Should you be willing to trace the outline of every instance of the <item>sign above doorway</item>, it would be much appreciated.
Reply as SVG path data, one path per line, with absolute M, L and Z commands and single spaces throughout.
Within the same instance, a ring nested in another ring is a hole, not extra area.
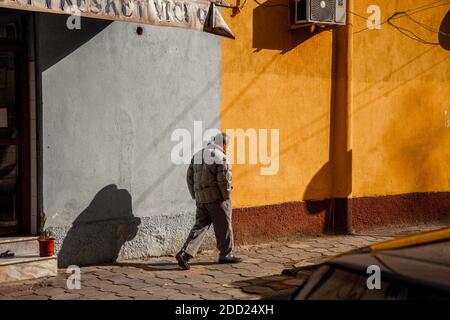
M 30 11 L 61 14 L 76 15 L 83 17 L 148 24 L 158 26 L 164 26 L 184 28 L 207 32 L 231 38 L 235 37 L 221 16 L 219 11 L 211 1 L 205 0 L 0 0 L 0 7 L 7 8 Z M 210 23 L 214 23 L 213 27 Z

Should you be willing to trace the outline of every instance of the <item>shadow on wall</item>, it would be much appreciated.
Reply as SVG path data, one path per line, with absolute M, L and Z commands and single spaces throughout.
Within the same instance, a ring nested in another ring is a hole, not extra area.
M 308 213 L 314 215 L 323 215 L 323 232 L 327 234 L 345 233 L 348 232 L 347 227 L 346 213 L 348 208 L 347 198 L 345 197 L 332 197 L 325 199 L 315 199 L 315 197 L 323 186 L 325 182 L 330 180 L 330 178 L 333 174 L 333 169 L 334 167 L 332 159 L 322 166 L 320 170 L 316 173 L 309 183 L 305 191 L 304 198 L 310 200 L 305 200 Z M 346 152 L 346 159 L 345 161 L 349 167 L 351 167 L 352 155 L 352 150 Z M 347 197 L 351 194 L 351 187 L 347 185 Z M 338 184 L 342 183 L 346 180 L 342 177 L 342 181 L 336 183 Z M 348 171 L 347 174 L 351 174 Z
M 342 45 L 341 40 L 345 33 L 343 28 L 337 28 L 333 30 L 333 50 L 331 70 L 332 75 L 330 108 L 329 145 L 329 157 L 328 162 L 323 165 L 310 181 L 305 191 L 304 196 L 308 213 L 315 215 L 319 214 L 323 216 L 323 233 L 346 233 L 350 232 L 351 225 L 348 213 L 348 198 L 352 191 L 352 150 L 348 150 L 348 132 L 347 127 L 348 107 L 347 95 L 342 93 L 347 92 L 347 62 L 340 59 L 347 56 L 346 47 Z M 321 189 L 327 183 L 331 183 L 331 193 L 327 199 L 316 199 Z
M 288 52 L 317 34 L 328 29 L 326 28 L 316 28 L 312 33 L 310 27 L 299 28 L 290 30 L 289 13 L 289 7 L 288 0 L 269 0 L 260 5 L 253 11 L 253 48 L 255 48 L 257 52 L 263 49 L 274 50 L 278 50 L 283 54 Z
M 81 18 L 81 29 L 77 30 L 71 30 L 67 28 L 66 23 L 68 16 L 62 15 L 39 13 L 37 16 L 37 20 L 39 36 L 39 61 L 40 71 L 43 72 L 60 61 L 90 40 L 109 25 L 112 21 L 86 18 Z
M 440 26 L 439 33 L 439 42 L 441 47 L 446 50 L 450 50 L 450 11 L 448 11 L 443 20 Z
M 131 240 L 136 236 L 140 222 L 140 218 L 134 217 L 132 209 L 132 199 L 130 193 L 124 189 L 118 189 L 116 185 L 110 184 L 99 191 L 89 205 L 74 221 L 71 228 L 65 236 L 61 249 L 58 254 L 58 266 L 65 267 L 72 264 L 79 265 L 83 265 L 100 263 L 115 262 L 122 247 L 125 242 Z

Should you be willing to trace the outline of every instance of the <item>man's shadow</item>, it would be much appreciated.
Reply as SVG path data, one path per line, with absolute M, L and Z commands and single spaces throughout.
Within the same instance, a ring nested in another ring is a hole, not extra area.
M 439 31 L 438 37 L 440 46 L 447 51 L 450 50 L 450 10 L 449 10 L 443 19 L 440 26 Z
M 124 189 L 118 189 L 116 185 L 110 184 L 99 191 L 89 205 L 74 221 L 70 229 L 64 239 L 60 250 L 58 253 L 58 263 L 61 268 L 70 265 L 83 265 L 115 262 L 124 243 L 131 240 L 136 236 L 140 222 L 140 218 L 134 217 L 132 209 L 132 198 L 129 192 Z

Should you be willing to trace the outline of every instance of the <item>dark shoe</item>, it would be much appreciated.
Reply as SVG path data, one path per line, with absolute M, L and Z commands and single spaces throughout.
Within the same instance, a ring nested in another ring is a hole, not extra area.
M 236 257 L 233 257 L 229 258 L 222 258 L 224 259 L 219 258 L 219 264 L 233 264 L 242 262 L 244 260 L 241 258 Z
M 178 262 L 179 267 L 184 270 L 189 270 L 190 268 L 190 266 L 188 262 L 191 257 L 190 255 L 183 251 L 181 251 L 176 255 L 176 259 Z
M 6 252 L 0 253 L 0 258 L 7 258 L 14 257 L 15 255 L 14 253 L 9 250 L 4 251 Z

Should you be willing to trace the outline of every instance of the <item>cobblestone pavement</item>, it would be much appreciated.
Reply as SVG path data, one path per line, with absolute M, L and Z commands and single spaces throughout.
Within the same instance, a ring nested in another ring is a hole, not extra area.
M 99 300 L 122 299 L 244 299 L 257 299 L 291 293 L 306 277 L 304 273 L 300 273 L 295 277 L 280 274 L 285 269 L 316 263 L 336 254 L 402 235 L 440 228 L 443 225 L 428 225 L 424 226 L 383 228 L 357 235 L 308 237 L 289 239 L 274 243 L 237 247 L 236 255 L 244 258 L 244 262 L 236 265 L 216 265 L 217 253 L 211 250 L 202 252 L 193 260 L 189 271 L 180 271 L 173 257 L 150 258 L 145 260 L 128 261 L 112 265 L 89 266 L 81 268 L 81 290 L 69 290 L 66 286 L 67 273 L 61 269 L 55 278 L 23 282 L 14 284 L 5 284 L 0 286 L 0 300 L 11 299 L 90 299 Z

